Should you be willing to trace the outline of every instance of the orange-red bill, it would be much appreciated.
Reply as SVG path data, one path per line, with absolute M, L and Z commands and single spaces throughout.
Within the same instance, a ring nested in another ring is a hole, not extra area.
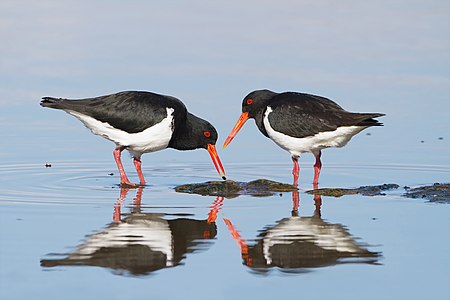
M 237 134 L 242 127 L 249 118 L 248 116 L 248 112 L 243 112 L 240 117 L 239 119 L 233 128 L 231 132 L 228 136 L 223 145 L 223 148 L 227 147 L 227 146 L 233 139 Z
M 217 153 L 215 145 L 211 144 L 208 144 L 208 146 L 207 150 L 210 155 L 214 165 L 217 171 L 222 178 L 222 179 L 226 180 L 225 171 Z

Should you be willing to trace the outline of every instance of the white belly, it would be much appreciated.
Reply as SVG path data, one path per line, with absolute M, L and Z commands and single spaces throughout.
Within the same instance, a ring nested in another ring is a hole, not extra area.
M 173 133 L 172 125 L 174 108 L 167 108 L 167 117 L 162 120 L 161 122 L 138 133 L 129 133 L 113 127 L 108 123 L 99 121 L 89 116 L 73 111 L 66 111 L 77 118 L 88 128 L 94 133 L 114 142 L 118 145 L 127 147 L 127 148 L 135 157 L 139 158 L 142 153 L 153 152 L 167 148 Z
M 367 127 L 360 126 L 347 126 L 339 127 L 333 131 L 322 132 L 309 137 L 301 138 L 297 138 L 286 135 L 280 132 L 275 131 L 270 125 L 268 117 L 272 110 L 269 106 L 264 115 L 263 121 L 266 131 L 269 136 L 277 145 L 291 153 L 291 155 L 298 156 L 302 153 L 308 152 L 316 153 L 322 149 L 332 147 L 344 147 L 352 137 Z

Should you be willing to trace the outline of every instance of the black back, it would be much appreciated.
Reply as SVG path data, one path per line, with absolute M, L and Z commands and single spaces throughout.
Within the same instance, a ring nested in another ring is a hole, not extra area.
M 44 97 L 41 106 L 70 111 L 74 111 L 94 118 L 102 122 L 106 122 L 112 126 L 130 133 L 135 133 L 140 132 L 162 121 L 167 115 L 166 108 L 174 108 L 174 113 L 175 127 L 186 119 L 187 110 L 183 103 L 176 98 L 169 96 L 143 91 L 127 91 L 114 94 L 92 98 L 75 100 L 63 99 L 59 99 L 48 97 Z

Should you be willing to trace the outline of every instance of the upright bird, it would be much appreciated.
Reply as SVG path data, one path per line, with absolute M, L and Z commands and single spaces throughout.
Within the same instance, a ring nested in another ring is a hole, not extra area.
M 78 119 L 95 134 L 103 137 L 115 143 L 116 147 L 113 153 L 120 175 L 120 185 L 126 187 L 134 187 L 139 186 L 129 181 L 123 167 L 121 160 L 121 152 L 126 149 L 130 152 L 134 160 L 134 164 L 139 177 L 141 186 L 146 184 L 141 167 L 141 157 L 143 153 L 153 152 L 167 148 L 173 148 L 179 150 L 191 150 L 201 148 L 207 149 L 215 167 L 220 176 L 225 179 L 225 172 L 216 150 L 215 146 L 218 136 L 217 131 L 210 123 L 188 112 L 185 106 L 179 99 L 169 96 L 143 91 L 125 91 L 114 94 L 92 98 L 73 100 L 48 97 L 44 97 L 40 104 L 45 107 L 63 110 Z
M 325 148 L 345 146 L 352 137 L 369 126 L 381 126 L 383 125 L 373 118 L 385 116 L 381 113 L 356 113 L 348 112 L 331 100 L 323 97 L 304 93 L 290 92 L 276 93 L 269 90 L 256 90 L 247 95 L 242 101 L 242 114 L 224 143 L 224 148 L 229 144 L 249 118 L 255 119 L 256 125 L 263 135 L 273 140 L 276 144 L 290 153 L 294 165 L 293 169 L 294 185 L 298 185 L 298 176 L 299 172 L 298 159 L 301 153 L 310 152 L 315 156 L 316 160 L 314 167 L 314 178 L 313 183 L 317 185 L 322 165 L 321 160 L 321 150 Z

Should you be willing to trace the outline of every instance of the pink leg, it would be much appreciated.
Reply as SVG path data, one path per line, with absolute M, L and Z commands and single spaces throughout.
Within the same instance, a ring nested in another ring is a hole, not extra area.
M 116 162 L 120 175 L 121 181 L 120 185 L 122 186 L 120 187 L 136 187 L 137 185 L 133 183 L 130 182 L 125 173 L 120 157 L 121 157 L 121 152 L 126 148 L 122 147 L 118 147 L 114 150 L 113 155 L 114 153 L 114 158 Z
M 141 163 L 140 159 L 134 158 L 134 164 L 140 180 L 140 185 L 143 186 L 144 186 L 146 182 L 145 181 L 142 171 L 141 167 Z
M 322 165 L 320 158 L 321 157 L 321 153 L 320 151 L 316 154 L 314 154 L 316 158 L 316 161 L 314 165 L 314 177 L 313 184 L 318 184 L 318 181 Z
M 294 180 L 293 185 L 296 186 L 298 185 L 299 172 L 300 170 L 298 163 L 298 157 L 296 157 L 292 156 L 292 160 L 294 164 L 294 166 L 292 171 L 293 177 L 294 175 Z

